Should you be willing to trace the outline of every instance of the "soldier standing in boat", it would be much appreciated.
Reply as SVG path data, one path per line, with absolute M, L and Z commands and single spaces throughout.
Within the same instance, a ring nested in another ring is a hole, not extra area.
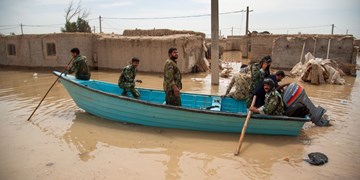
M 74 72 L 75 72 L 75 76 L 77 79 L 84 80 L 89 80 L 91 76 L 90 70 L 87 64 L 87 59 L 85 56 L 81 55 L 80 56 L 80 51 L 78 48 L 74 48 L 70 50 L 71 54 L 72 58 L 73 56 L 73 62 L 71 67 L 66 69 L 66 74 L 70 74 Z
M 128 91 L 130 91 L 134 98 L 138 99 L 140 96 L 140 95 L 139 91 L 135 89 L 135 82 L 143 83 L 142 82 L 141 80 L 135 80 L 137 70 L 138 64 L 139 66 L 140 61 L 138 58 L 134 57 L 133 59 L 132 57 L 132 63 L 124 68 L 119 78 L 118 83 L 119 87 L 123 89 L 122 95 L 125 96 L 127 96 Z
M 252 99 L 254 94 L 254 90 L 259 86 L 264 79 L 265 78 L 270 75 L 270 70 L 269 70 L 272 60 L 270 56 L 266 56 L 258 63 L 256 63 L 250 66 L 251 79 L 250 86 L 249 95 L 246 102 L 247 103 L 247 107 L 250 107 Z
M 263 87 L 265 92 L 266 92 L 265 99 L 265 104 L 262 106 L 258 108 L 259 107 L 250 107 L 249 110 L 253 112 L 262 114 L 271 115 L 283 115 L 284 111 L 284 105 L 282 99 L 281 94 L 276 90 L 274 81 L 272 79 L 268 78 L 266 78 L 263 83 Z
M 180 70 L 177 65 L 178 53 L 177 49 L 175 48 L 169 48 L 168 53 L 169 59 L 167 59 L 164 65 L 164 76 L 163 87 L 165 92 L 166 98 L 165 98 L 167 106 L 168 105 L 181 106 L 180 90 L 182 89 L 182 81 L 181 83 L 182 76 Z

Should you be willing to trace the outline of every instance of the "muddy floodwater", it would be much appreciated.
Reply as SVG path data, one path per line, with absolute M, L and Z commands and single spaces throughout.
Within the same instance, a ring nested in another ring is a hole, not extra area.
M 34 108 L 56 78 L 50 71 L 9 69 L 0 68 L 0 179 L 139 179 L 301 179 L 360 179 L 360 72 L 357 77 L 345 77 L 346 85 L 325 85 L 317 86 L 299 82 L 316 105 L 320 105 L 325 108 L 333 126 L 329 127 L 317 127 L 310 123 L 306 123 L 299 137 L 252 135 L 246 135 L 240 156 L 234 157 L 233 153 L 237 145 L 239 134 L 219 133 L 166 129 L 114 122 L 96 117 L 77 107 L 64 88 L 61 83 L 57 83 L 29 123 L 26 121 Z M 223 94 L 230 79 L 220 79 L 220 86 L 210 86 L 210 76 L 206 73 L 185 75 L 183 91 L 207 94 Z M 139 73 L 137 78 L 143 81 L 138 87 L 162 89 L 162 74 L 153 74 Z M 312 166 L 302 160 L 311 152 L 322 152 L 328 156 L 329 162 L 322 166 Z M 93 71 L 91 78 L 116 83 L 118 79 L 119 72 Z M 294 78 L 286 78 L 284 82 L 298 81 Z

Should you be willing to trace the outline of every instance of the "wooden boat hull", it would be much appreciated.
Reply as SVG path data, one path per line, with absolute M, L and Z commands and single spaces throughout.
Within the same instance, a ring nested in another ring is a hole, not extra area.
M 125 122 L 157 127 L 220 132 L 241 132 L 246 116 L 246 107 L 244 102 L 238 102 L 226 97 L 222 102 L 224 109 L 232 110 L 237 108 L 237 113 L 231 112 L 214 111 L 198 108 L 200 107 L 211 106 L 211 100 L 214 96 L 184 93 L 181 96 L 183 103 L 193 107 L 178 107 L 161 104 L 164 100 L 164 95 L 163 91 L 147 89 L 138 89 L 146 100 L 139 100 L 129 97 L 120 96 L 121 90 L 114 84 L 93 80 L 88 81 L 76 80 L 73 76 L 67 75 L 60 78 L 62 83 L 72 98 L 79 107 L 89 113 L 102 118 L 121 122 Z M 247 133 L 258 134 L 281 135 L 288 135 L 295 136 L 299 134 L 302 128 L 304 123 L 310 120 L 307 118 L 296 118 L 280 116 L 273 116 L 253 115 L 248 125 Z M 60 73 L 54 72 L 59 77 Z

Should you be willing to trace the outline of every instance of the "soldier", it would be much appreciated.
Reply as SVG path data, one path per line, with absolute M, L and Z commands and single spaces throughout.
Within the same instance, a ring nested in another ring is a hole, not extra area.
M 167 59 L 164 65 L 164 76 L 163 87 L 165 92 L 166 98 L 165 98 L 167 106 L 168 105 L 181 106 L 180 90 L 182 89 L 182 81 L 181 83 L 182 76 L 180 70 L 177 66 L 177 64 L 178 52 L 176 48 L 169 48 L 168 53 L 169 59 Z
M 262 114 L 271 115 L 282 115 L 284 112 L 284 105 L 280 93 L 276 90 L 274 81 L 272 79 L 268 78 L 267 77 L 264 81 L 264 83 L 263 87 L 266 93 L 265 98 L 265 104 L 262 106 L 258 108 L 256 107 L 250 107 L 249 110 L 253 112 Z
M 128 91 L 130 91 L 134 98 L 139 99 L 140 95 L 140 94 L 135 88 L 135 82 L 143 83 L 142 82 L 141 80 L 135 80 L 137 69 L 138 66 L 140 61 L 138 58 L 134 57 L 133 59 L 132 57 L 132 63 L 124 68 L 119 78 L 119 79 L 118 83 L 119 87 L 123 89 L 122 95 L 125 96 L 127 96 Z
M 285 75 L 284 71 L 279 70 L 274 74 L 268 76 L 267 78 L 269 78 L 273 80 L 274 84 L 274 86 L 279 93 L 281 93 L 282 89 L 290 84 L 291 83 L 286 83 L 282 85 L 279 85 L 278 82 L 281 82 L 284 77 L 285 79 Z M 262 82 L 261 85 L 256 88 L 253 93 L 257 97 L 256 100 L 255 106 L 258 107 L 264 105 L 265 101 L 265 96 L 266 92 L 264 90 L 263 86 L 264 82 Z
M 267 77 L 269 74 L 269 68 L 271 64 L 272 61 L 270 56 L 266 56 L 258 63 L 256 63 L 250 66 L 251 79 L 250 86 L 250 92 L 246 102 L 247 103 L 247 107 L 250 107 L 251 101 L 254 94 L 254 91 L 257 86 L 259 86 L 266 76 Z
M 73 58 L 74 59 L 71 67 L 66 69 L 66 74 L 70 74 L 74 72 L 75 72 L 75 76 L 77 79 L 84 80 L 89 80 L 91 76 L 90 70 L 86 63 L 87 61 L 86 57 L 81 55 L 80 56 L 80 51 L 78 48 L 74 48 L 70 50 L 71 54 L 71 55 Z
M 223 98 L 227 96 L 237 100 L 245 100 L 248 96 L 249 95 L 250 79 L 251 79 L 249 74 L 243 73 L 238 73 L 233 76 L 229 85 L 227 89 L 225 94 L 221 97 Z

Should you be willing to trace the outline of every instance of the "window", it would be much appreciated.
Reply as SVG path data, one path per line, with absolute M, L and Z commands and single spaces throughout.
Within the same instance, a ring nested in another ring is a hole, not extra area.
M 47 56 L 56 56 L 56 48 L 55 43 L 48 43 L 46 44 Z
M 13 56 L 17 55 L 16 54 L 16 48 L 14 44 L 8 44 L 7 49 L 8 55 Z

